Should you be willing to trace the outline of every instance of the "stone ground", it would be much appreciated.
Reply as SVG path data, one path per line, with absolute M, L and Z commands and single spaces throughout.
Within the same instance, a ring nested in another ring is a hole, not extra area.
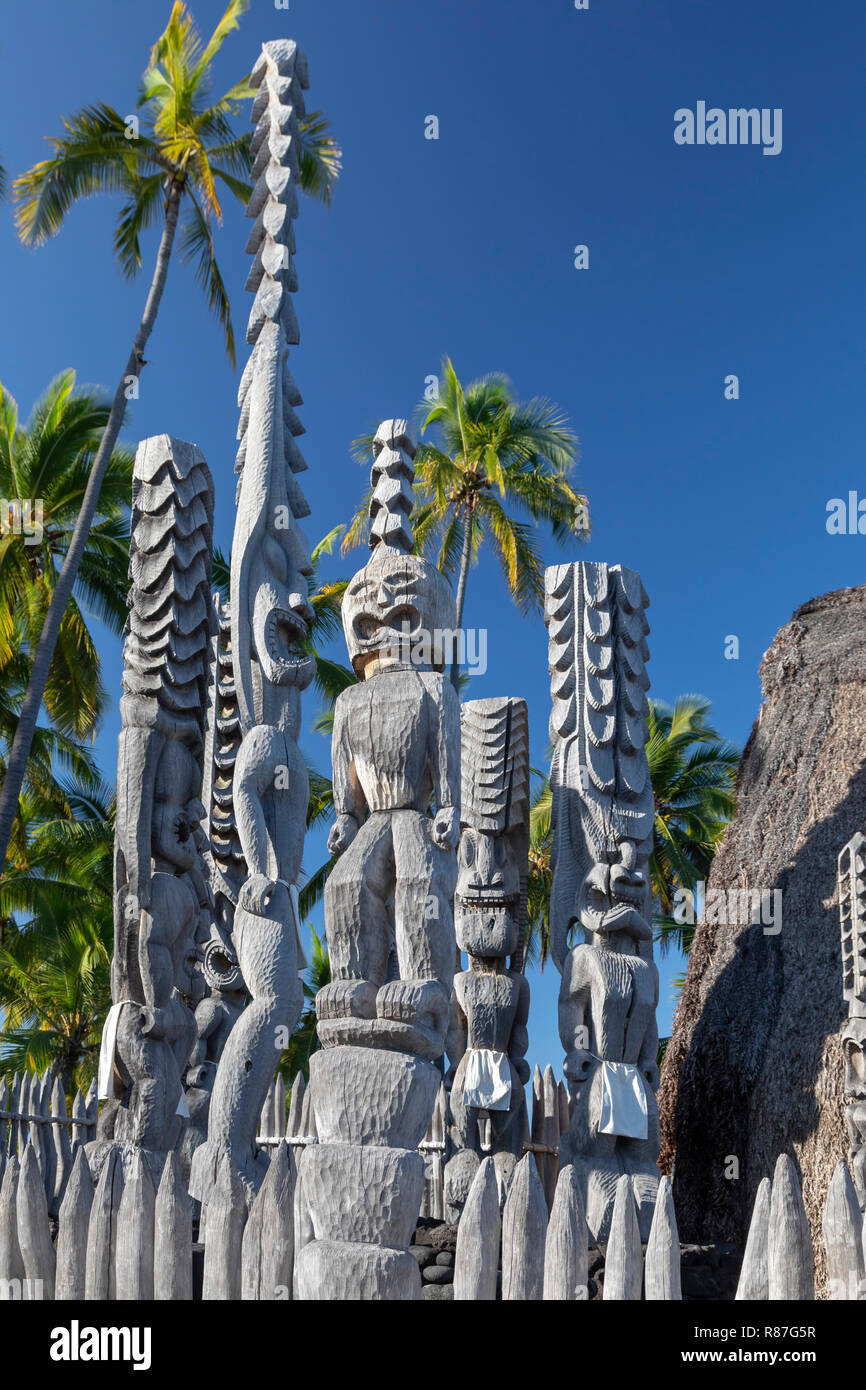
M 742 1256 L 736 1246 L 718 1241 L 714 1243 L 685 1245 L 681 1247 L 683 1301 L 734 1301 Z M 439 1222 L 432 1218 L 421 1218 L 415 1232 L 414 1241 L 410 1248 L 420 1267 L 423 1281 L 422 1296 L 425 1301 L 453 1301 L 454 1257 L 456 1249 L 457 1227 Z M 589 1251 L 589 1301 L 601 1301 L 603 1296 L 604 1270 L 606 1246 L 603 1242 Z M 501 1269 L 498 1281 L 498 1296 L 501 1297 Z

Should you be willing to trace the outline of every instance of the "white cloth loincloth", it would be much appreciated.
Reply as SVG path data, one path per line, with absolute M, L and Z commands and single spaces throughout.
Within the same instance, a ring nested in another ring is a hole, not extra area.
M 643 1078 L 637 1066 L 630 1064 L 601 1061 L 601 1114 L 599 1126 L 599 1133 L 646 1139 L 648 1134 L 648 1116 L 646 1094 Z
M 464 1076 L 463 1106 L 489 1110 L 509 1110 L 512 1087 L 510 1067 L 506 1054 L 494 1049 L 470 1049 Z

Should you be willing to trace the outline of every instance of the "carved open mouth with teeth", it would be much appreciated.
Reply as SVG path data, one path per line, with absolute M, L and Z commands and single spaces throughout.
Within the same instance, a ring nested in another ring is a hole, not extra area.
M 513 907 L 517 898 L 513 895 L 505 897 L 496 897 L 479 894 L 470 896 L 463 896 L 458 898 L 458 905 L 464 910 L 470 911 L 487 910 L 503 910 Z
M 308 685 L 315 671 L 315 658 L 302 650 L 308 635 L 307 627 L 303 620 L 290 610 L 275 607 L 269 611 L 265 624 L 264 637 L 271 670 L 267 673 L 273 684 L 298 686 L 303 689 Z
M 395 644 L 405 637 L 410 638 L 420 630 L 420 614 L 413 605 L 404 604 L 395 607 L 383 615 L 363 613 L 356 618 L 353 625 L 356 638 L 363 645 Z

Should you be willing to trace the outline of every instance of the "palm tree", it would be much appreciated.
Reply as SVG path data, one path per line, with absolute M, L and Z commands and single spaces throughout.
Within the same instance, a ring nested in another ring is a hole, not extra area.
M 65 134 L 52 138 L 55 154 L 16 179 L 18 233 L 27 245 L 40 245 L 58 232 L 71 205 L 98 192 L 119 193 L 123 200 L 115 231 L 114 250 L 123 273 L 132 278 L 141 267 L 140 233 L 161 220 L 160 240 L 144 310 L 93 461 L 78 518 L 43 624 L 0 798 L 0 865 L 5 856 L 34 731 L 64 613 L 75 584 L 108 465 L 121 428 L 131 384 L 137 382 L 164 291 L 182 205 L 186 208 L 180 253 L 196 260 L 196 275 L 222 325 L 229 359 L 234 364 L 234 341 L 227 293 L 215 258 L 212 223 L 221 219 L 217 182 L 244 205 L 248 199 L 251 131 L 236 136 L 230 123 L 239 102 L 254 94 L 245 78 L 213 103 L 207 93 L 213 60 L 247 8 L 250 0 L 231 0 L 207 43 L 202 42 L 183 0 L 175 0 L 166 29 L 155 44 L 142 83 L 139 105 L 144 113 L 138 131 L 105 102 L 87 106 L 64 120 Z M 302 126 L 301 187 L 327 203 L 340 167 L 340 151 L 320 113 L 311 113 Z
M 87 487 L 88 474 L 109 415 L 109 401 L 94 389 L 75 390 L 75 373 L 68 369 L 57 376 L 38 399 L 26 425 L 19 423 L 17 402 L 0 383 L 0 497 L 15 500 L 15 530 L 8 529 L 9 515 L 3 518 L 4 535 L 0 536 L 0 671 L 14 664 L 13 680 L 26 686 L 29 656 L 37 644 Z M 133 462 L 131 451 L 116 447 L 108 461 L 98 507 L 86 541 L 72 597 L 64 609 L 44 691 L 45 709 L 54 728 L 80 739 L 92 736 L 104 704 L 99 655 L 78 600 L 114 632 L 121 633 L 127 614 L 125 599 L 128 565 L 128 505 Z
M 557 542 L 588 535 L 587 499 L 573 489 L 568 477 L 576 462 L 576 437 L 557 407 L 545 400 L 517 401 L 510 381 L 502 374 L 487 375 L 463 387 L 450 360 L 446 357 L 436 398 L 421 403 L 422 433 L 436 425 L 440 443 L 421 442 L 415 457 L 416 508 L 413 515 L 416 552 L 436 545 L 438 567 L 449 576 L 457 575 L 456 624 L 461 629 L 470 567 L 485 540 L 496 554 L 512 599 L 522 613 L 538 612 L 544 599 L 544 568 L 534 529 L 540 520 L 548 523 Z M 343 540 L 343 553 L 367 539 L 369 488 Z M 355 453 L 360 462 L 369 462 L 372 435 L 355 440 Z M 518 521 L 506 508 L 506 504 L 530 519 Z M 456 687 L 460 673 L 456 659 L 451 672 Z
M 650 862 L 651 885 L 655 901 L 656 938 L 663 955 L 673 946 L 687 954 L 694 936 L 694 925 L 682 924 L 670 917 L 677 888 L 693 892 L 700 881 L 705 881 L 722 834 L 735 809 L 734 780 L 740 757 L 739 749 L 723 739 L 710 724 L 711 703 L 699 694 L 680 695 L 672 708 L 660 702 L 650 702 L 647 751 L 655 803 L 654 847 Z
M 22 817 L 28 821 L 26 863 L 10 867 L 0 887 L 0 912 L 5 928 L 0 948 L 0 998 L 4 1011 L 0 1037 L 0 1072 L 41 1071 L 50 1066 L 68 1092 L 74 1083 L 86 1088 L 95 1073 L 101 1027 L 110 1002 L 110 962 L 113 945 L 112 880 L 114 809 L 112 792 L 90 777 L 57 787 L 66 807 L 61 815 L 51 799 L 29 798 Z
M 695 929 L 679 923 L 670 915 L 677 889 L 693 891 L 700 881 L 705 880 L 722 834 L 735 809 L 734 777 L 739 760 L 737 748 L 722 739 L 709 722 L 711 703 L 700 695 L 682 695 L 672 709 L 660 702 L 649 700 L 647 755 L 655 804 L 654 847 L 649 864 L 657 942 L 663 955 L 674 945 L 687 954 Z M 530 866 L 528 887 L 529 959 L 538 958 L 543 968 L 549 949 L 549 911 L 552 870 L 551 788 L 547 777 L 536 772 L 538 780 L 532 801 L 530 821 Z

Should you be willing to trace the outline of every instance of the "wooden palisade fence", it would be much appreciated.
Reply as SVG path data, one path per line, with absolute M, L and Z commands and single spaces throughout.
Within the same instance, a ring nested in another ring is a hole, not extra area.
M 60 1086 L 50 1079 L 27 1075 L 0 1089 L 0 1298 L 119 1300 L 188 1300 L 194 1298 L 194 1214 L 177 1155 L 170 1155 L 156 1188 L 140 1153 L 112 1151 L 94 1185 L 83 1147 L 95 1134 L 96 1092 L 76 1096 L 70 1118 Z M 578 1185 L 569 1166 L 557 1172 L 557 1138 L 568 1120 L 567 1103 L 549 1068 L 534 1075 L 532 1120 L 523 1155 L 506 1193 L 500 1190 L 492 1157 L 481 1161 L 458 1228 L 453 1298 L 463 1301 L 504 1301 L 581 1301 L 589 1299 L 590 1240 Z M 292 1298 L 295 1231 L 307 1220 L 296 1187 L 298 1149 L 316 1141 L 315 1119 L 303 1077 L 297 1077 L 289 1099 L 278 1077 L 263 1106 L 259 1143 L 272 1154 L 268 1174 L 249 1211 L 232 1162 L 226 1157 L 200 1229 L 198 1295 L 206 1300 L 280 1300 Z M 758 1190 L 737 1292 L 738 1300 L 806 1300 L 814 1298 L 812 1247 L 796 1169 L 784 1154 Z M 680 1248 L 670 1180 L 662 1177 L 649 1241 L 643 1250 L 629 1177 L 619 1181 L 604 1262 L 604 1300 L 680 1300 Z M 827 1197 L 823 1227 L 832 1299 L 862 1299 L 865 1289 L 862 1215 L 845 1161 L 838 1164 Z M 422 1214 L 442 1219 L 447 1097 L 442 1088 L 421 1150 L 428 1165 Z

